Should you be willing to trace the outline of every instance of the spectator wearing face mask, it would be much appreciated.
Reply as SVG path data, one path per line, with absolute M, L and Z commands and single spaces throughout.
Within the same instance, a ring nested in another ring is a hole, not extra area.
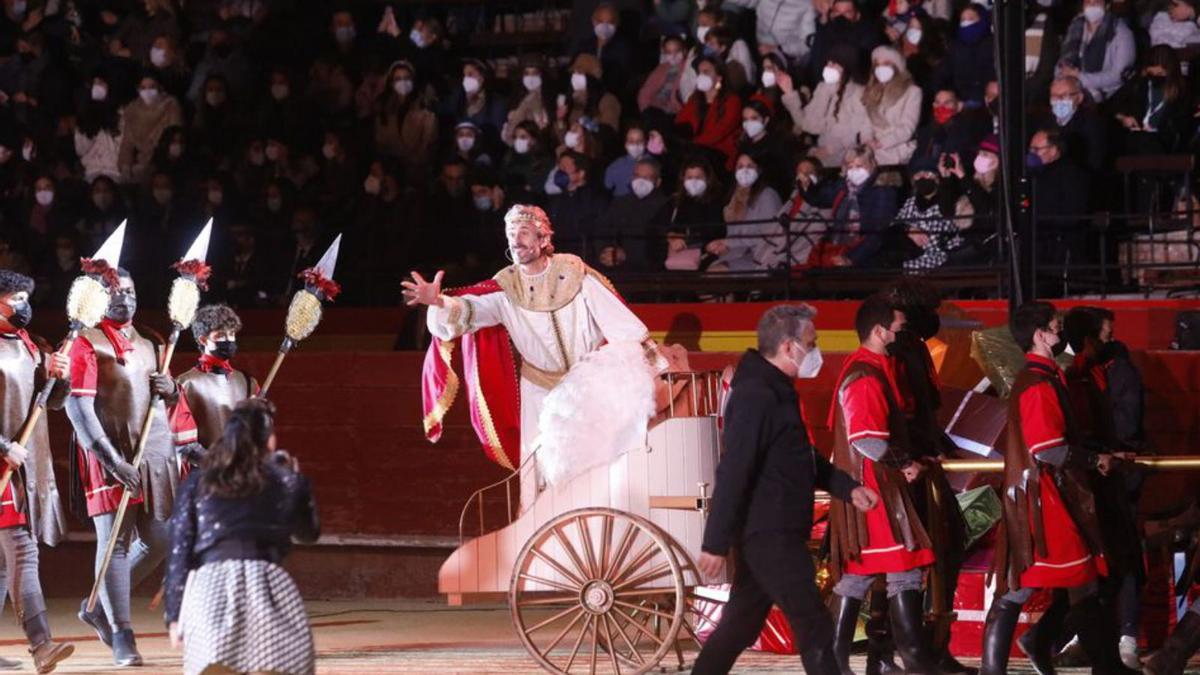
M 409 32 L 407 43 L 403 52 L 405 58 L 420 75 L 422 86 L 431 85 L 439 97 L 446 95 L 447 69 L 448 56 L 444 38 L 444 27 L 437 18 L 426 17 L 415 20 Z
M 830 208 L 831 216 L 828 230 L 815 247 L 809 259 L 811 266 L 870 266 L 882 246 L 884 231 L 893 221 L 899 205 L 896 188 L 877 184 L 878 166 L 872 148 L 860 146 L 846 152 L 842 165 L 842 176 L 839 180 L 826 182 L 809 191 L 809 201 L 820 208 Z
M 554 165 L 553 157 L 548 146 L 545 134 L 533 121 L 526 121 L 518 124 L 513 134 L 513 142 L 503 157 L 500 168 L 501 184 L 514 203 L 541 203 L 544 199 L 544 180 Z
M 809 65 L 808 82 L 821 82 L 823 69 L 833 57 L 832 51 L 839 46 L 850 49 L 853 55 L 848 62 L 857 69 L 849 73 L 850 79 L 858 79 L 866 74 L 857 70 L 858 65 L 868 63 L 868 56 L 874 48 L 883 43 L 884 35 L 877 17 L 864 17 L 853 0 L 833 0 L 823 22 L 817 24 Z M 847 61 L 844 57 L 838 61 Z
M 177 100 L 162 92 L 160 85 L 150 74 L 140 79 L 138 97 L 124 107 L 121 114 L 121 140 L 118 162 L 123 182 L 137 182 L 144 179 L 153 157 L 154 150 L 162 134 L 168 127 L 181 125 L 183 120 L 181 106 Z
M 199 206 L 196 210 L 198 219 L 204 221 L 211 219 L 221 224 L 228 223 L 243 212 L 242 203 L 227 174 L 214 173 L 200 183 Z M 191 232 L 172 232 L 168 250 L 186 250 L 187 245 L 194 237 L 184 240 L 186 235 L 191 236 Z
M 970 219 L 957 221 L 964 227 L 959 231 L 963 243 L 957 248 L 950 251 L 947 265 L 978 265 L 990 263 L 998 255 L 995 237 L 997 232 L 996 213 L 1000 158 L 999 138 L 990 134 L 979 145 L 969 166 L 971 173 L 969 177 L 958 155 L 950 155 L 950 162 L 940 161 L 941 192 L 946 195 L 963 196 L 969 203 Z
M 762 100 L 751 100 L 742 107 L 742 126 L 743 134 L 737 145 L 738 153 L 753 156 L 768 185 L 775 189 L 777 194 L 784 194 L 788 192 L 792 183 L 792 160 L 794 153 L 794 148 L 789 137 L 775 131 L 770 108 Z
M 75 229 L 83 241 L 87 242 L 89 249 L 97 249 L 112 232 L 129 216 L 129 212 L 115 182 L 108 176 L 99 176 L 91 184 L 88 201 L 83 210 L 83 214 Z
M 704 5 L 690 0 L 654 0 L 653 7 L 654 15 L 651 19 L 651 26 L 656 30 L 658 34 L 666 36 L 681 35 L 689 33 L 694 29 L 696 10 Z
M 626 130 L 624 148 L 626 153 L 610 163 L 605 171 L 604 178 L 604 188 L 614 197 L 620 197 L 631 194 L 630 180 L 632 180 L 635 165 L 646 156 L 646 131 L 641 126 L 633 125 Z
M 739 78 L 744 75 L 746 83 L 754 81 L 755 66 L 753 54 L 745 41 L 737 37 L 730 27 L 731 15 L 720 8 L 717 3 L 711 3 L 699 11 L 695 30 L 696 44 L 685 60 L 685 64 L 694 64 L 697 58 L 708 55 L 718 58 L 718 62 L 725 64 L 732 62 L 738 64 Z M 696 88 L 697 73 L 694 68 L 685 68 L 681 76 L 680 90 L 681 98 L 685 102 L 690 99 Z M 709 42 L 709 35 L 716 28 L 728 28 L 719 39 Z M 722 52 L 722 42 L 728 43 Z
M 783 229 L 776 218 L 782 203 L 776 190 L 767 184 L 755 159 L 745 153 L 737 156 L 735 171 L 735 187 L 723 212 L 726 229 L 726 237 L 709 242 L 705 252 L 717 257 L 708 269 L 712 271 L 728 271 L 739 272 L 771 269 L 785 261 Z
M 568 128 L 555 152 L 556 157 L 567 151 L 577 152 L 585 157 L 592 163 L 599 161 L 603 153 L 603 143 L 600 136 L 602 127 L 593 120 L 585 116 L 580 118 Z M 560 191 L 554 182 L 554 171 L 548 177 L 545 186 L 546 194 L 558 194 Z M 597 180 L 598 186 L 601 181 Z
M 36 262 L 36 288 L 34 300 L 38 305 L 53 306 L 65 306 L 70 286 L 81 273 L 79 247 L 74 238 L 70 232 L 61 232 L 56 235 L 53 249 Z
M 592 12 L 592 34 L 581 41 L 572 54 L 573 57 L 582 54 L 594 56 L 599 62 L 600 72 L 597 77 L 603 81 L 609 91 L 621 91 L 628 86 L 628 77 L 633 59 L 633 47 L 619 31 L 620 24 L 618 12 L 612 3 L 602 1 Z
M 1067 153 L 1074 162 L 1094 172 L 1099 172 L 1108 168 L 1109 146 L 1108 136 L 1109 132 L 1108 126 L 1095 107 L 1086 101 L 1083 88 L 1079 80 L 1071 75 L 1055 78 L 1050 87 L 1051 118 L 1044 121 L 1043 126 L 1058 129 L 1066 144 Z
M 801 98 L 790 77 L 780 76 L 779 81 L 783 93 L 782 101 L 793 120 L 796 132 L 811 134 L 817 137 L 816 145 L 809 153 L 826 163 L 836 162 L 848 150 L 860 144 L 861 132 L 867 126 L 866 111 L 863 104 L 863 86 L 852 79 L 851 75 L 854 71 L 854 48 L 843 46 L 832 51 L 822 70 L 821 78 L 807 104 L 801 106 Z
M 973 107 L 982 105 L 986 83 L 995 78 L 993 34 L 991 28 L 989 11 L 982 5 L 975 3 L 963 8 L 959 15 L 959 25 L 944 63 L 947 71 L 945 80 L 950 87 L 956 91 L 966 105 Z
M 918 274 L 939 268 L 947 262 L 950 252 L 962 246 L 961 231 L 970 226 L 970 201 L 953 191 L 940 189 L 941 177 L 938 158 L 921 157 L 914 160 L 909 167 L 912 193 L 902 206 L 897 216 L 913 255 L 902 261 L 905 273 Z
M 236 42 L 235 35 L 222 27 L 210 32 L 208 39 L 208 46 L 203 56 L 194 69 L 187 97 L 193 104 L 199 103 L 205 95 L 205 84 L 211 75 L 219 74 L 224 76 L 231 90 L 239 99 L 250 95 L 256 82 L 256 72 L 244 50 Z
M 213 164 L 219 164 L 225 161 L 237 146 L 246 128 L 246 122 L 241 112 L 230 99 L 230 92 L 227 80 L 222 75 L 214 74 L 205 81 L 203 98 L 196 106 L 196 111 L 192 121 L 192 131 L 200 154 Z
M 625 195 L 615 197 L 597 223 L 596 236 L 597 261 L 602 270 L 645 272 L 661 270 L 666 257 L 666 232 L 671 210 L 670 198 L 661 189 L 662 181 L 658 163 L 647 157 L 636 162 L 631 175 L 630 186 Z
M 154 39 L 150 44 L 149 50 L 144 54 L 144 66 L 153 72 L 165 91 L 178 99 L 183 100 L 186 96 L 191 79 L 191 74 L 184 59 L 179 55 L 177 38 L 162 35 Z
M 673 270 L 693 270 L 705 268 L 716 256 L 706 253 L 706 247 L 710 242 L 724 238 L 726 231 L 723 212 L 724 206 L 721 200 L 724 191 L 711 164 L 703 158 L 695 158 L 685 163 L 680 173 L 678 187 L 672 199 L 673 206 L 668 227 L 666 268 Z
M 450 149 L 450 153 L 460 158 L 467 163 L 469 169 L 480 167 L 491 167 L 494 163 L 492 158 L 482 140 L 483 135 L 480 129 L 470 121 L 462 121 L 454 128 L 453 144 Z
M 918 130 L 916 147 L 913 155 L 914 159 L 926 157 L 936 158 L 951 154 L 958 155 L 968 166 L 973 161 L 975 150 L 982 139 L 991 132 L 987 119 L 983 116 L 964 111 L 964 105 L 952 89 L 940 89 L 934 96 L 930 118 L 927 123 Z
M 319 171 L 312 181 L 318 192 L 317 202 L 325 213 L 337 213 L 349 208 L 351 202 L 356 192 L 356 182 L 357 165 L 347 146 L 347 141 L 340 131 L 330 129 L 324 132 L 317 161 Z
M 260 87 L 252 100 L 257 102 L 257 109 L 254 114 L 255 128 L 259 130 L 277 129 L 291 137 L 302 138 L 310 137 L 313 130 L 313 116 L 309 113 L 301 99 L 303 87 L 295 83 L 287 68 L 277 67 L 270 70 L 264 83 Z
M 726 0 L 726 4 L 754 9 L 756 18 L 755 33 L 760 50 L 778 50 L 787 56 L 789 61 L 803 67 L 808 62 L 810 39 L 816 30 L 816 13 L 813 2 L 792 0 Z
M 573 60 L 567 76 L 569 90 L 567 94 L 558 96 L 555 103 L 554 130 L 559 140 L 564 140 L 568 130 L 582 118 L 587 117 L 604 127 L 607 133 L 615 134 L 620 127 L 621 105 L 616 96 L 608 90 L 600 78 L 600 64 L 595 56 L 588 54 L 581 54 Z
M 1122 127 L 1121 145 L 1123 154 L 1151 155 L 1183 152 L 1186 140 L 1190 138 L 1196 125 L 1191 113 L 1195 108 L 1194 100 L 1180 71 L 1180 64 L 1174 50 L 1166 45 L 1158 45 L 1147 51 L 1141 71 L 1111 99 L 1116 118 Z
M 794 175 L 795 179 L 791 194 L 780 210 L 780 216 L 789 219 L 788 227 L 790 243 L 787 264 L 793 268 L 807 266 L 812 251 L 825 232 L 830 216 L 830 209 L 818 207 L 807 198 L 811 191 L 815 191 L 821 180 L 820 176 L 824 167 L 818 159 L 805 155 L 796 162 Z
M 347 9 L 341 9 L 334 12 L 331 16 L 328 30 L 329 40 L 329 51 L 352 80 L 356 81 L 360 78 L 364 57 L 365 43 L 358 33 L 357 23 L 353 13 Z
M 561 191 L 549 197 L 547 211 L 555 230 L 555 247 L 557 251 L 573 253 L 587 259 L 594 259 L 594 240 L 597 220 L 607 209 L 608 199 L 604 191 L 593 185 L 591 176 L 592 162 L 586 156 L 574 151 L 566 151 L 559 156 L 556 169 L 552 177 L 553 184 Z
M 545 58 L 539 54 L 528 54 L 521 58 L 521 79 L 516 88 L 517 95 L 513 97 L 501 135 L 502 140 L 506 145 L 512 146 L 515 129 L 523 122 L 529 121 L 535 123 L 541 130 L 548 127 L 556 105 L 551 82 L 547 82 L 547 72 Z
M 1110 12 L 1109 0 L 1084 0 L 1081 14 L 1070 23 L 1063 41 L 1061 54 L 1056 75 L 1077 77 L 1094 102 L 1102 102 L 1118 90 L 1129 70 L 1134 66 L 1136 52 L 1133 34 L 1124 21 Z
M 899 49 L 906 32 L 915 18 L 928 15 L 921 0 L 916 0 L 912 2 L 908 0 L 897 0 L 893 2 L 889 2 L 882 12 L 882 26 L 888 42 L 893 46 Z
M 248 222 L 253 223 L 257 237 L 257 241 L 267 248 L 282 246 L 288 235 L 292 216 L 295 206 L 295 191 L 287 181 L 275 180 L 263 184 L 260 197 L 252 206 Z
M 894 49 L 882 45 L 872 52 L 872 74 L 863 92 L 863 105 L 866 111 L 867 127 L 863 130 L 862 137 L 875 153 L 876 161 L 885 165 L 906 163 L 911 157 L 916 145 L 914 138 L 917 125 L 921 116 L 922 94 L 909 75 L 903 57 Z
M 668 134 L 673 125 L 668 120 L 667 122 L 647 124 L 647 137 L 646 152 L 648 157 L 655 160 L 660 166 L 664 192 L 672 192 L 676 186 L 676 179 L 678 174 L 681 149 L 677 145 L 674 151 L 668 143 Z
M 87 82 L 78 115 L 74 135 L 75 152 L 84 170 L 85 181 L 92 182 L 99 176 L 106 176 L 118 181 L 121 176 L 119 167 L 120 131 L 119 109 L 110 94 L 107 79 L 99 72 Z
M 748 49 L 744 52 L 734 52 L 734 46 L 740 41 L 729 26 L 717 26 L 708 32 L 703 47 L 702 54 L 716 58 L 723 65 L 726 84 L 732 91 L 743 95 L 750 93 L 752 86 L 758 84 L 756 64 Z
M 738 95 L 724 87 L 723 68 L 719 61 L 713 57 L 703 56 L 694 61 L 693 68 L 697 74 L 696 89 L 674 121 L 689 137 L 693 144 L 713 154 L 714 163 L 732 169 L 735 161 L 736 144 L 741 132 L 741 101 Z
M 1154 16 L 1149 27 L 1150 44 L 1153 46 L 1164 45 L 1177 49 L 1181 49 L 1194 44 L 1200 44 L 1200 27 L 1197 23 L 1196 0 L 1170 0 L 1166 8 L 1157 12 Z
M 388 84 L 377 100 L 374 117 L 374 138 L 376 151 L 400 162 L 408 179 L 413 182 L 428 175 L 428 166 L 438 138 L 438 126 L 436 116 L 427 109 L 415 91 L 415 73 L 412 66 L 404 61 L 393 63 L 388 72 Z
M 914 81 L 921 88 L 924 100 L 932 100 L 939 87 L 945 85 L 940 82 L 945 76 L 947 48 L 943 31 L 937 23 L 926 14 L 912 16 L 897 42 L 896 47 L 905 59 L 907 67 Z
M 683 104 L 680 91 L 683 72 L 688 69 L 685 63 L 686 52 L 684 42 L 680 36 L 674 35 L 663 38 L 661 45 L 659 63 L 649 74 L 638 92 L 638 107 L 644 117 L 652 116 L 661 119 L 666 116 L 672 117 L 678 113 Z
M 1075 265 L 1086 263 L 1090 257 L 1087 244 L 1087 222 L 1083 215 L 1087 213 L 1091 177 L 1087 171 L 1079 167 L 1067 154 L 1065 138 L 1057 128 L 1038 130 L 1031 138 L 1026 160 L 1032 185 L 1032 209 L 1037 235 L 1038 264 L 1053 265 Z
M 1053 8 L 1054 0 L 1035 0 L 1034 4 L 1027 4 L 1025 34 L 1025 93 L 1027 102 L 1045 104 L 1044 95 L 1055 75 L 1060 53 L 1061 40 L 1057 38 L 1062 32 L 1059 27 L 1063 25 L 1057 16 L 1062 12 L 1057 8 Z
M 788 65 L 781 53 L 777 52 L 770 52 L 762 57 L 760 68 L 761 73 L 754 92 L 748 99 L 760 101 L 765 104 L 772 113 L 783 110 L 782 98 L 783 93 L 779 85 L 779 74 L 788 75 Z M 781 117 L 774 117 L 772 128 L 785 133 L 790 131 L 791 122 L 790 117 L 785 115 Z
M 178 42 L 182 34 L 176 12 L 170 0 L 147 0 L 126 14 L 111 37 L 121 41 L 131 52 L 141 58 L 148 54 L 153 43 L 161 36 Z
M 169 127 L 162 135 L 154 152 L 153 167 L 154 172 L 164 172 L 170 175 L 174 184 L 180 188 L 182 192 L 190 194 L 195 190 L 202 175 L 210 174 L 213 167 L 206 157 L 200 157 L 192 151 L 192 144 L 188 131 L 182 127 Z
M 506 106 L 502 97 L 490 90 L 490 71 L 484 63 L 475 59 L 465 59 L 462 68 L 462 78 L 458 87 L 453 87 L 450 95 L 445 101 L 441 111 L 445 126 L 450 127 L 461 122 L 473 122 L 483 133 L 483 141 L 486 148 L 496 148 L 500 142 L 500 132 L 504 125 L 507 114 Z

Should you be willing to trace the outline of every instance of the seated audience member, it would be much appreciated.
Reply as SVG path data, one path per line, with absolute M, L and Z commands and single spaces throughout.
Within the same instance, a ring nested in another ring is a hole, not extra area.
M 670 35 L 663 38 L 660 50 L 659 63 L 649 74 L 638 92 L 638 107 L 644 117 L 668 115 L 673 118 L 684 105 L 680 90 L 682 74 L 688 67 L 685 62 L 686 52 L 685 42 L 681 36 Z
M 802 106 L 800 93 L 794 86 L 790 77 L 780 76 L 779 81 L 783 93 L 782 101 L 795 123 L 795 132 L 816 135 L 816 146 L 810 150 L 810 154 L 826 163 L 839 162 L 846 152 L 860 144 L 862 131 L 867 125 L 867 114 L 863 102 L 864 87 L 851 78 L 855 68 L 854 51 L 847 47 L 832 50 L 823 68 L 821 78 L 807 104 Z
M 793 147 L 791 139 L 774 130 L 773 119 L 770 108 L 762 100 L 751 100 L 742 108 L 742 121 L 743 135 L 737 146 L 738 154 L 748 154 L 754 156 L 769 185 L 780 195 L 788 190 L 792 182 Z
M 608 199 L 603 190 L 593 185 L 591 177 L 592 163 L 587 157 L 570 149 L 559 156 L 556 169 L 552 175 L 553 184 L 561 191 L 549 197 L 547 211 L 555 230 L 555 247 L 557 251 L 572 253 L 588 259 L 593 259 L 596 222 L 607 208 Z
M 676 118 L 676 122 L 690 137 L 692 143 L 710 152 L 717 164 L 732 169 L 734 165 L 737 139 L 741 131 L 741 101 L 738 95 L 725 87 L 722 65 L 713 57 L 703 56 L 694 61 L 693 68 L 697 74 L 696 89 Z
M 1083 0 L 1082 11 L 1069 25 L 1062 43 L 1062 49 L 1057 71 L 1057 76 L 1073 76 L 1078 78 L 1092 100 L 1097 103 L 1104 101 L 1118 90 L 1136 59 L 1135 43 L 1133 33 L 1123 19 L 1112 12 L 1110 0 Z
M 608 165 L 604 175 L 604 187 L 613 197 L 620 197 L 630 194 L 630 182 L 633 176 L 633 170 L 636 163 L 646 156 L 646 134 L 642 127 L 634 125 L 626 129 L 624 148 L 625 154 L 618 158 Z
M 897 216 L 915 254 L 902 261 L 905 273 L 919 273 L 937 269 L 947 262 L 950 252 L 962 246 L 961 231 L 970 226 L 970 201 L 955 191 L 942 188 L 938 159 L 923 156 L 909 164 L 912 193 L 902 206 Z
M 1056 265 L 1068 265 L 1085 263 L 1091 258 L 1087 240 L 1087 210 L 1091 176 L 1068 156 L 1062 133 L 1055 129 L 1044 129 L 1034 133 L 1030 141 L 1027 162 L 1032 185 L 1032 209 L 1038 233 L 1037 245 L 1039 264 Z
M 547 138 L 535 122 L 526 121 L 517 125 L 512 135 L 512 144 L 505 154 L 500 166 L 501 174 L 501 183 L 514 203 L 537 202 L 543 198 L 545 179 L 555 163 L 552 148 L 546 146 Z
M 1120 143 L 1122 154 L 1149 155 L 1177 153 L 1183 151 L 1195 128 L 1194 99 L 1180 70 L 1179 61 L 1174 50 L 1166 45 L 1157 45 L 1148 51 L 1139 74 L 1127 82 L 1111 101 L 1118 122 L 1123 130 Z
M 672 270 L 692 270 L 705 268 L 716 257 L 706 253 L 707 244 L 725 236 L 725 230 L 722 198 L 723 192 L 716 172 L 706 159 L 698 157 L 684 163 L 675 195 L 668 230 L 668 252 L 666 267 Z
M 388 69 L 387 84 L 376 100 L 374 115 L 374 129 L 373 134 L 376 152 L 395 158 L 403 165 L 407 179 L 415 180 L 429 176 L 428 166 L 433 156 L 438 136 L 437 118 L 426 106 L 416 88 L 417 74 L 411 64 L 401 61 L 395 63 Z
M 517 95 L 512 98 L 504 127 L 501 133 L 502 141 L 508 146 L 512 146 L 516 129 L 522 122 L 533 122 L 540 129 L 547 129 L 555 110 L 553 90 L 549 80 L 545 57 L 539 54 L 524 54 L 520 60 L 521 76 L 515 87 Z
M 884 165 L 905 164 L 911 157 L 916 145 L 914 138 L 921 113 L 922 95 L 920 88 L 915 85 L 908 73 L 905 61 L 897 51 L 890 47 L 880 46 L 872 52 L 872 73 L 863 92 L 863 103 L 866 113 L 867 127 L 863 130 L 862 137 L 867 145 L 872 148 L 879 163 Z
M 450 95 L 444 100 L 440 113 L 443 120 L 443 127 L 449 127 L 462 122 L 471 122 L 482 131 L 485 147 L 490 148 L 496 147 L 500 142 L 500 134 L 507 117 L 506 105 L 501 95 L 492 90 L 493 85 L 490 67 L 477 59 L 469 58 L 463 61 L 460 80 L 458 86 L 452 87 Z
M 619 29 L 619 15 L 613 3 L 602 2 L 596 5 L 592 13 L 593 33 L 580 43 L 574 54 L 585 54 L 595 57 L 599 60 L 601 71 L 598 76 L 610 91 L 622 91 L 627 85 L 627 76 L 633 61 L 633 47 Z
M 788 264 L 793 267 L 808 265 L 811 252 L 825 234 L 830 216 L 830 209 L 817 207 L 808 198 L 809 191 L 814 189 L 821 179 L 821 173 L 824 167 L 818 159 L 808 156 L 803 156 L 796 163 L 794 175 L 795 180 L 793 189 L 789 198 L 783 205 L 780 212 L 781 217 L 789 218 L 788 237 L 790 238 Z
M 982 105 L 984 90 L 988 81 L 995 79 L 994 48 L 990 16 L 990 11 L 981 4 L 973 3 L 963 8 L 959 14 L 959 24 L 954 38 L 950 45 L 945 64 L 947 71 L 945 81 L 970 106 Z
M 941 177 L 941 193 L 965 196 L 969 204 L 970 218 L 958 221 L 964 227 L 959 231 L 963 242 L 959 247 L 950 251 L 948 261 L 952 265 L 969 265 L 984 264 L 994 259 L 997 253 L 996 237 L 998 230 L 996 220 L 997 189 L 999 176 L 1000 154 L 999 140 L 994 134 L 983 139 L 976 151 L 971 166 L 972 171 L 969 179 L 959 156 L 951 155 L 948 162 L 942 161 L 939 166 Z M 961 208 L 964 213 L 969 209 Z
M 598 255 L 597 261 L 602 269 L 642 272 L 662 270 L 666 256 L 666 232 L 671 210 L 670 198 L 661 189 L 660 168 L 655 160 L 645 158 L 638 160 L 633 168 L 629 193 L 614 198 L 598 221 L 596 234 Z
M 923 100 L 932 100 L 940 87 L 944 87 L 947 47 L 945 34 L 941 26 L 926 14 L 914 15 L 909 21 L 907 28 L 899 39 L 896 48 L 906 60 L 906 66 L 914 81 L 922 90 Z
M 1196 0 L 1170 0 L 1165 8 L 1155 13 L 1148 30 L 1151 46 L 1164 45 L 1178 50 L 1195 44 L 1200 44 L 1200 27 L 1197 23 Z
M 870 266 L 883 244 L 883 233 L 893 221 L 899 207 L 897 188 L 877 184 L 878 166 L 872 148 L 860 146 L 845 153 L 840 179 L 817 185 L 816 190 L 810 190 L 809 199 L 818 207 L 831 209 L 831 222 L 828 231 L 810 256 L 812 266 Z
M 951 88 L 937 91 L 933 100 L 932 113 L 928 122 L 917 131 L 917 142 L 912 159 L 931 157 L 937 158 L 943 155 L 957 154 L 968 166 L 973 159 L 975 150 L 979 143 L 991 131 L 982 116 L 964 112 L 963 104 Z
M 877 17 L 865 16 L 854 0 L 834 0 L 829 6 L 825 21 L 817 25 L 809 62 L 808 82 L 821 82 L 823 69 L 833 57 L 833 52 L 841 47 L 849 50 L 852 69 L 847 75 L 853 80 L 860 80 L 868 74 L 859 68 L 867 64 L 872 50 L 884 43 L 885 36 Z
M 717 257 L 709 268 L 712 271 L 731 271 L 735 272 L 764 271 L 776 267 L 785 260 L 783 231 L 777 219 L 781 201 L 774 189 L 769 186 L 754 158 L 747 154 L 739 154 L 735 167 L 735 187 L 724 209 L 726 238 L 712 241 L 706 246 L 707 252 Z
M 1067 145 L 1068 155 L 1078 164 L 1096 172 L 1106 170 L 1109 153 L 1109 142 L 1110 124 L 1103 119 L 1097 109 L 1085 99 L 1084 91 L 1078 77 L 1065 76 L 1054 79 L 1050 89 L 1051 120 L 1044 125 L 1059 129 Z
M 714 28 L 727 27 L 736 21 L 736 17 L 715 3 L 710 3 L 701 9 L 697 16 L 697 25 L 695 30 L 696 44 L 685 59 L 685 64 L 694 64 L 697 58 L 708 55 L 718 57 L 715 48 L 709 50 L 707 38 Z M 717 59 L 718 63 L 724 64 L 730 61 L 736 62 L 749 80 L 754 68 L 754 60 L 751 50 L 744 40 L 735 37 L 722 57 Z M 690 99 L 696 88 L 697 71 L 693 68 L 685 68 L 681 76 L 680 90 L 681 98 L 684 102 Z
M 565 97 L 561 95 L 557 98 L 554 119 L 554 130 L 560 141 L 570 127 L 584 117 L 590 118 L 603 127 L 608 134 L 616 134 L 619 128 L 622 107 L 618 99 L 606 86 L 600 78 L 600 65 L 598 60 L 590 54 L 581 54 L 574 59 L 567 77 L 570 92 Z

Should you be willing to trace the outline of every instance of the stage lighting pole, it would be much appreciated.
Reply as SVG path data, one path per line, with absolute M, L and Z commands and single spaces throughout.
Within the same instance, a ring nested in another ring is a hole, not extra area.
M 1025 31 L 1024 0 L 999 0 L 994 4 L 995 48 L 995 62 L 999 88 L 999 132 L 1001 155 L 997 227 L 1007 253 L 1009 269 L 1009 308 L 1014 308 L 1023 302 L 1022 261 L 1026 262 L 1031 273 L 1035 272 L 1032 260 L 1032 239 L 1029 208 L 1029 184 L 1025 166 L 1026 138 L 1024 121 Z

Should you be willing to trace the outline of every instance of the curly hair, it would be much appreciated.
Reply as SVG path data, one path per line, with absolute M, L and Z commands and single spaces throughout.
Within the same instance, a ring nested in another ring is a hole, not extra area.
M 32 293 L 35 287 L 35 283 L 33 279 L 23 274 L 7 269 L 0 269 L 0 294 L 6 294 L 22 292 Z
M 907 326 L 914 330 L 922 339 L 928 339 L 936 335 L 941 326 L 937 311 L 941 304 L 941 298 L 938 292 L 932 285 L 919 279 L 903 278 L 890 286 L 883 292 L 894 309 L 905 314 Z
M 197 341 L 214 331 L 238 333 L 242 327 L 242 322 L 234 310 L 225 304 L 205 305 L 197 311 L 191 327 L 194 336 Z

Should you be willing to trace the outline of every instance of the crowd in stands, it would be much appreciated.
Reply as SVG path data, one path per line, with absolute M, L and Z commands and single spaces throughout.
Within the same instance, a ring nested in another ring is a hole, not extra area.
M 948 265 L 995 263 L 998 102 L 991 6 L 956 0 L 574 0 L 560 44 L 527 46 L 507 54 L 471 45 L 472 36 L 498 29 L 505 3 L 466 4 L 359 2 L 317 7 L 297 0 L 1 0 L 0 30 L 0 266 L 35 275 L 42 297 L 59 302 L 79 264 L 125 218 L 131 224 L 124 262 L 141 284 L 143 303 L 162 303 L 173 261 L 209 217 L 216 222 L 214 296 L 240 307 L 279 305 L 336 232 L 344 234 L 341 268 L 348 303 L 397 302 L 396 280 L 408 269 L 446 267 L 455 282 L 482 279 L 504 261 L 503 213 L 516 201 L 543 204 L 555 224 L 557 250 L 577 253 L 612 274 L 674 270 L 749 272 L 843 266 L 898 268 L 917 275 Z M 1054 223 L 1055 241 L 1045 256 L 1083 260 L 1092 255 L 1086 212 L 1112 208 L 1115 156 L 1192 152 L 1196 115 L 1189 62 L 1200 37 L 1195 0 L 1030 0 L 1027 4 L 1025 121 L 1036 218 Z

